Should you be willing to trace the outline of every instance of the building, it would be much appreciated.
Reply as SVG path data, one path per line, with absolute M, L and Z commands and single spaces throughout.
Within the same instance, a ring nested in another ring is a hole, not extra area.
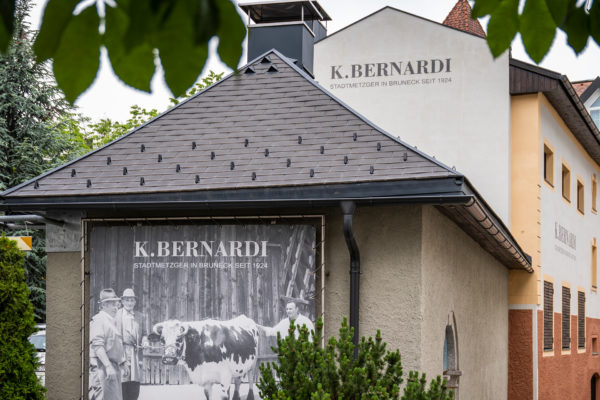
M 463 399 L 506 399 L 509 375 L 509 279 L 511 270 L 534 271 L 530 260 L 500 218 L 465 176 L 407 143 L 395 138 L 334 97 L 304 72 L 310 68 L 305 58 L 297 61 L 299 66 L 274 49 L 256 57 L 240 70 L 105 147 L 2 193 L 2 209 L 12 214 L 41 214 L 50 223 L 47 229 L 47 377 L 48 399 L 86 398 L 88 388 L 89 320 L 98 311 L 98 293 L 102 288 L 113 288 L 118 293 L 133 287 L 144 316 L 142 328 L 160 335 L 167 323 L 183 326 L 179 337 L 190 330 L 189 321 L 218 320 L 209 323 L 232 326 L 235 317 L 244 316 L 264 326 L 275 324 L 284 314 L 286 302 L 294 301 L 311 317 L 322 316 L 325 321 L 325 335 L 334 335 L 345 314 L 358 335 L 372 335 L 379 329 L 392 347 L 401 349 L 405 371 L 414 368 L 427 372 L 428 376 L 445 374 Z M 189 385 L 190 379 L 178 366 L 165 367 L 143 383 L 142 390 L 183 399 L 202 396 L 202 387 Z M 313 23 L 324 17 L 313 2 L 287 2 L 298 10 L 285 18 L 313 15 Z M 290 8 L 253 4 L 248 7 L 264 7 L 262 14 L 281 20 Z M 243 399 L 251 392 L 254 375 L 246 369 L 238 392 Z M 215 382 L 207 382 L 197 373 L 190 380 L 205 387 L 205 393 L 213 399 Z M 269 355 L 258 345 L 252 351 L 260 361 Z M 145 355 L 159 365 L 162 352 Z M 299 32 L 310 28 L 303 20 Z M 156 371 L 150 362 L 143 367 Z
M 532 399 L 595 398 L 600 362 L 596 348 L 600 312 L 597 294 L 597 239 L 600 232 L 597 210 L 597 182 L 600 164 L 600 133 L 593 121 L 600 92 L 599 80 L 571 84 L 565 76 L 512 59 L 507 53 L 494 60 L 490 54 L 477 22 L 470 20 L 470 8 L 467 0 L 459 0 L 443 25 L 387 7 L 317 42 L 315 46 L 315 78 L 335 95 L 376 123 L 467 174 L 489 203 L 494 207 L 533 261 L 534 274 L 511 271 L 509 295 L 510 309 L 510 349 L 508 399 Z
M 581 99 L 597 127 L 600 127 L 600 101 L 597 100 L 600 98 L 600 77 L 596 77 L 596 79 L 576 82 L 572 83 L 578 95 Z

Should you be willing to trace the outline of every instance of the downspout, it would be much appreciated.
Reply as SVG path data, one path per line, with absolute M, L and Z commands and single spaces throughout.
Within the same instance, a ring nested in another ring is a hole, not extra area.
M 350 258 L 350 320 L 349 322 L 354 331 L 353 342 L 355 346 L 354 353 L 355 359 L 358 355 L 359 325 L 359 319 L 360 265 L 360 256 L 358 247 L 354 236 L 353 223 L 353 215 L 357 205 L 352 201 L 342 201 L 340 205 L 343 213 L 343 227 L 344 235 L 349 252 Z

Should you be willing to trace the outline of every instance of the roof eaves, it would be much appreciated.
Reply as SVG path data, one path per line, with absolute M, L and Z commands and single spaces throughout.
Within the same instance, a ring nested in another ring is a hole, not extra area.
M 21 197 L 8 197 L 0 200 L 0 209 L 7 211 L 29 211 L 47 208 L 58 208 L 91 207 L 110 208 L 128 206 L 136 207 L 153 205 L 161 207 L 171 204 L 177 204 L 181 207 L 203 205 L 217 206 L 225 204 L 243 205 L 254 204 L 300 204 L 308 205 L 352 200 L 364 204 L 373 204 L 377 202 L 390 202 L 404 200 L 416 201 L 421 198 L 439 204 L 451 201 L 457 204 L 464 196 L 462 189 L 465 177 L 459 176 L 449 177 L 387 181 L 353 182 L 337 184 L 329 184 L 227 189 L 213 190 L 201 190 L 182 192 L 166 192 L 122 194 Z
M 545 76 L 549 78 L 556 79 L 560 79 L 562 75 L 559 73 L 534 65 L 530 64 L 514 58 L 510 57 L 509 61 L 509 65 L 511 65 L 525 70 Z
M 522 265 L 524 269 L 531 273 L 533 272 L 531 257 L 525 253 L 502 220 L 494 211 L 474 187 L 466 177 L 463 191 L 467 194 L 473 194 L 474 198 L 474 203 L 465 205 L 465 207 L 471 207 L 476 204 L 483 211 L 485 215 L 499 231 L 500 235 L 504 236 L 506 242 L 510 244 L 510 248 L 515 250 L 514 256 L 515 260 Z M 495 238 L 499 245 L 506 248 L 507 247 L 503 245 L 504 241 L 494 235 Z M 480 223 L 489 233 L 490 229 L 485 226 L 483 219 Z
M 571 83 L 565 75 L 561 75 L 561 82 L 563 87 L 568 94 L 570 99 L 574 106 L 578 111 L 580 115 L 584 120 L 587 126 L 596 140 L 596 142 L 600 147 L 600 131 L 593 121 L 589 112 L 585 106 L 584 101 L 581 97 L 577 95 L 575 88 L 573 87 Z
M 419 150 L 418 148 L 407 143 L 385 131 L 378 127 L 365 117 L 331 93 L 323 87 L 305 72 L 293 63 L 285 56 L 273 48 L 269 53 L 272 52 L 279 56 L 287 64 L 297 72 L 303 76 L 306 80 L 333 100 L 335 101 L 373 129 L 398 143 L 410 149 L 426 159 L 453 174 L 459 176 L 463 175 L 455 169 L 448 166 L 436 159 Z M 263 56 L 259 57 L 260 58 L 265 57 Z
M 583 103 L 584 100 L 579 96 L 578 96 L 574 87 L 566 76 L 553 71 L 549 70 L 518 60 L 511 58 L 509 62 L 511 66 L 518 68 L 558 81 L 572 105 L 577 110 L 578 114 L 585 124 L 590 133 L 594 138 L 597 144 L 600 148 L 600 131 L 592 120 L 588 111 Z M 600 87 L 600 78 L 597 78 L 598 84 Z M 600 159 L 596 161 L 600 163 Z

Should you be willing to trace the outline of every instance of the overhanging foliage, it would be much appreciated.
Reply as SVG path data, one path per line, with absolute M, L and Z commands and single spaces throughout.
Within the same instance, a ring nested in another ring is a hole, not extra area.
M 490 49 L 495 58 L 509 48 L 517 33 L 520 33 L 526 51 L 533 61 L 539 63 L 549 51 L 556 34 L 557 29 L 564 31 L 568 39 L 568 45 L 578 54 L 583 51 L 590 38 L 600 46 L 600 2 L 596 0 L 586 1 L 578 5 L 576 0 L 525 0 L 521 14 L 519 11 L 519 0 L 474 0 L 472 18 L 490 17 L 488 25 L 487 40 Z
M 208 55 L 208 41 L 213 37 L 219 37 L 218 53 L 222 61 L 235 70 L 242 53 L 242 43 L 245 36 L 245 26 L 231 0 L 145 0 L 141 1 L 125 0 L 98 2 L 99 6 L 84 0 L 49 0 L 45 8 L 41 27 L 34 48 L 39 63 L 52 58 L 55 78 L 66 97 L 72 103 L 93 83 L 99 69 L 100 51 L 103 45 L 107 50 L 111 65 L 117 76 L 128 86 L 150 93 L 150 82 L 155 70 L 155 57 L 159 58 L 164 71 L 166 83 L 176 97 L 182 96 L 194 83 L 202 71 Z M 0 53 L 6 53 L 10 40 L 10 33 L 14 25 L 14 0 L 0 0 Z M 88 4 L 87 8 L 80 10 L 83 4 Z

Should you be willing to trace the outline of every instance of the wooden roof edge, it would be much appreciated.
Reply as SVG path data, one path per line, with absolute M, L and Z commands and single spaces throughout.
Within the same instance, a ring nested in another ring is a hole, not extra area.
M 577 136 L 588 133 L 594 140 L 600 151 L 600 131 L 593 121 L 588 111 L 583 103 L 584 101 L 577 93 L 567 76 L 544 68 L 511 58 L 508 64 L 512 67 L 522 69 L 537 75 L 557 81 L 558 88 L 550 90 L 553 92 L 559 90 L 561 94 L 566 97 L 571 105 L 575 108 L 578 118 L 585 126 L 585 132 L 581 132 L 581 129 L 563 118 L 563 120 L 569 129 Z M 553 105 L 561 115 L 569 114 L 572 111 L 557 104 L 553 103 Z M 548 91 L 540 88 L 538 91 L 544 93 Z M 599 165 L 600 159 L 592 157 Z M 599 88 L 600 86 L 600 78 L 597 79 Z M 526 94 L 524 92 L 514 94 Z

